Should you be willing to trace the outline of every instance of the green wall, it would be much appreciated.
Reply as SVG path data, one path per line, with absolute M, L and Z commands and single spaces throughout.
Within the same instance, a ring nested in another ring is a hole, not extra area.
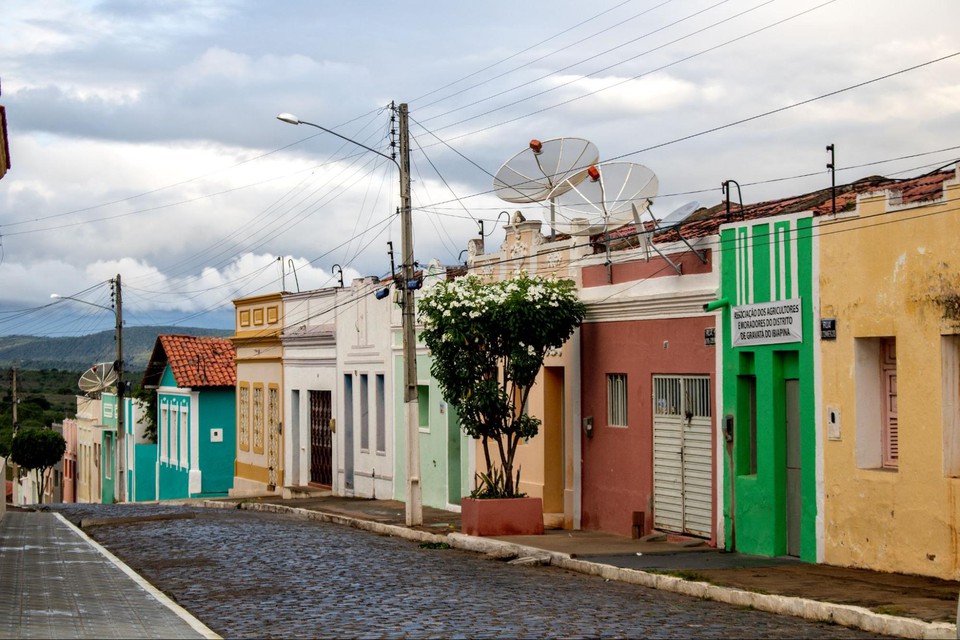
M 198 393 L 199 405 L 199 466 L 202 472 L 201 481 L 201 496 L 226 495 L 233 486 L 234 466 L 236 455 L 236 406 L 235 389 L 231 388 L 204 388 Z M 211 442 L 211 430 L 215 428 L 222 429 L 222 442 Z
M 800 496 L 799 555 L 802 560 L 816 562 L 816 517 L 817 513 L 815 387 L 813 352 L 815 343 L 812 232 L 812 218 L 807 214 L 731 225 L 721 230 L 722 273 L 720 297 L 730 301 L 722 310 L 723 415 L 734 417 L 734 441 L 727 444 L 724 459 L 726 484 L 724 506 L 727 548 L 754 555 L 778 556 L 787 554 L 787 494 L 786 385 L 788 380 L 798 380 L 800 440 Z M 800 298 L 802 341 L 734 347 L 732 335 L 732 307 L 761 303 Z M 755 448 L 752 444 L 751 416 L 756 415 Z M 752 410 L 751 394 L 756 406 Z
M 430 373 L 431 357 L 420 353 L 417 357 L 417 377 L 421 386 L 426 386 L 429 399 L 425 408 L 429 426 L 428 430 L 421 430 L 419 436 L 422 501 L 423 505 L 438 508 L 446 508 L 448 504 L 460 504 L 461 495 L 469 494 L 468 456 L 471 440 L 462 434 L 455 409 L 444 401 L 440 388 Z M 406 499 L 406 440 L 403 375 L 403 359 L 398 354 L 394 361 L 394 408 L 395 450 L 394 498 L 401 501 Z

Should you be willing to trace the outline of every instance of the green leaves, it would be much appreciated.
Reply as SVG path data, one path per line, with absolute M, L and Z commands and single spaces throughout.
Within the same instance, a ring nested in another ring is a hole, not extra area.
M 525 413 L 524 408 L 529 392 L 537 377 L 547 353 L 562 346 L 585 317 L 585 307 L 578 299 L 572 282 L 524 274 L 509 280 L 487 284 L 473 275 L 439 283 L 425 291 L 417 302 L 422 325 L 421 338 L 433 355 L 431 372 L 440 385 L 448 402 L 456 406 L 461 425 L 466 434 L 482 441 L 489 462 L 489 440 L 497 445 L 503 472 L 491 467 L 489 473 L 479 476 L 490 493 L 515 495 L 520 473 L 513 475 L 513 460 L 519 440 L 536 436 L 541 421 Z
M 32 428 L 20 430 L 14 437 L 11 446 L 11 458 L 18 465 L 28 470 L 41 469 L 54 466 L 63 456 L 66 446 L 63 436 L 59 433 L 50 429 L 39 429 Z

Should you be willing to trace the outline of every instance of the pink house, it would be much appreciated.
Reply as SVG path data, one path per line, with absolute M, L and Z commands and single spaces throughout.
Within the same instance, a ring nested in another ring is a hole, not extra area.
M 77 458 L 77 444 L 78 440 L 77 431 L 77 420 L 68 418 L 63 420 L 63 435 L 66 443 L 66 447 L 63 459 L 63 488 L 62 502 L 76 502 L 76 480 Z
M 657 247 L 666 257 L 624 241 L 609 256 L 602 252 L 583 261 L 581 297 L 589 311 L 581 330 L 582 476 L 581 528 L 637 537 L 656 531 L 701 537 L 716 545 L 717 516 L 716 485 L 717 476 L 715 398 L 716 348 L 713 344 L 714 315 L 704 312 L 703 305 L 714 299 L 719 282 L 719 270 L 714 268 L 713 235 L 690 239 L 692 249 L 671 231 L 657 238 Z

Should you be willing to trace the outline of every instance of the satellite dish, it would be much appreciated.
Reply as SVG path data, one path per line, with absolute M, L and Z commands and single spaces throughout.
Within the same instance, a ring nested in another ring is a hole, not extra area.
M 700 207 L 699 202 L 693 201 L 679 207 L 660 220 L 653 218 L 654 226 L 652 231 L 640 235 L 641 245 L 644 249 L 649 261 L 650 249 L 654 250 L 680 274 L 682 268 L 661 251 L 652 241 L 653 236 L 659 236 L 671 231 L 675 232 L 680 240 L 705 264 L 706 260 L 704 252 L 696 250 L 680 231 L 681 225 Z M 651 210 L 651 218 L 654 215 Z
M 692 201 L 679 207 L 670 213 L 661 220 L 655 224 L 658 232 L 665 232 L 681 225 L 695 212 L 700 208 L 700 203 L 696 201 Z
M 547 141 L 531 140 L 529 147 L 508 160 L 496 173 L 493 183 L 495 194 L 502 200 L 513 203 L 531 203 L 554 199 L 586 178 L 588 167 L 593 165 L 599 160 L 599 152 L 594 144 L 584 139 L 568 137 L 552 139 Z
M 78 382 L 79 388 L 87 395 L 93 397 L 98 397 L 100 392 L 116 384 L 118 377 L 113 363 L 99 363 L 94 365 L 83 373 Z
M 659 185 L 657 177 L 652 170 L 640 164 L 627 162 L 611 162 L 592 167 L 587 170 L 588 178 L 576 184 L 568 182 L 568 186 L 556 200 L 557 208 L 554 230 L 576 235 L 596 235 L 631 222 L 638 224 L 638 231 L 642 230 L 638 215 L 648 208 L 652 199 L 657 194 Z

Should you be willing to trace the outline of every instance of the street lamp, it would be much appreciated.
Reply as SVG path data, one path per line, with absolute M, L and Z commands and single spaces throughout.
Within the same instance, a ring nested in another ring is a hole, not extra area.
M 317 124 L 305 121 L 289 113 L 278 114 L 277 119 L 290 124 L 311 126 L 358 146 L 393 162 L 399 170 L 401 203 L 402 241 L 401 289 L 402 293 L 402 336 L 404 371 L 404 393 L 406 446 L 407 489 L 406 494 L 406 526 L 422 525 L 422 490 L 420 482 L 419 427 L 418 392 L 416 370 L 414 309 L 414 293 L 408 284 L 415 280 L 411 210 L 408 107 L 405 103 L 398 106 L 400 160 Z
M 109 307 L 71 296 L 64 296 L 54 293 L 50 295 L 51 299 L 60 300 L 71 300 L 109 311 L 115 315 L 116 362 L 114 368 L 117 373 L 117 435 L 115 500 L 120 503 L 125 501 L 126 493 L 125 460 L 125 441 L 124 406 L 125 384 L 123 379 L 122 316 L 122 304 L 121 277 L 119 273 L 112 282 L 115 287 L 115 307 Z

